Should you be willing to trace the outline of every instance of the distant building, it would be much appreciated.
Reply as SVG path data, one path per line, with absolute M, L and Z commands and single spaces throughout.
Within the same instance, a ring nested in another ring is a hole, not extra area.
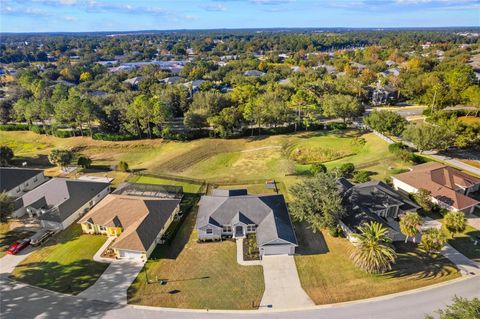
M 372 88 L 370 88 L 369 93 L 372 106 L 373 105 L 388 105 L 395 104 L 397 100 L 398 95 L 398 91 L 394 88 L 390 86 L 386 85 L 382 86 L 378 85 L 376 87 Z
M 122 82 L 126 83 L 130 84 L 130 85 L 135 87 L 138 86 L 138 85 L 143 78 L 143 76 L 138 76 L 136 77 L 127 79 Z
M 244 72 L 244 76 L 251 77 L 259 77 L 265 75 L 265 73 L 258 70 L 249 70 Z
M 179 82 L 185 80 L 182 77 L 178 76 L 174 76 L 165 78 L 159 80 L 160 83 L 171 84 L 175 84 Z

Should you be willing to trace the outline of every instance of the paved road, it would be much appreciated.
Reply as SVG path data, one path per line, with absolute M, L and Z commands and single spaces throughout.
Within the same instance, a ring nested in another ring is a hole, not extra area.
M 436 154 L 429 155 L 429 156 L 440 161 L 442 161 L 459 168 L 463 170 L 471 173 L 475 175 L 480 176 L 480 169 L 462 162 L 448 157 Z
M 325 306 L 320 306 L 314 309 L 282 312 L 235 312 L 199 311 L 195 312 L 164 310 L 121 305 L 84 299 L 78 297 L 63 295 L 29 286 L 7 279 L 3 275 L 0 279 L 2 290 L 0 304 L 2 318 L 7 319 L 57 318 L 62 319 L 98 318 L 117 319 L 148 319 L 153 318 L 184 319 L 220 318 L 225 319 L 249 318 L 284 319 L 298 318 L 305 319 L 343 319 L 347 318 L 364 319 L 405 319 L 423 319 L 425 314 L 443 307 L 450 302 L 454 295 L 470 298 L 480 297 L 480 276 L 474 276 L 433 287 L 405 294 L 388 296 L 359 302 Z

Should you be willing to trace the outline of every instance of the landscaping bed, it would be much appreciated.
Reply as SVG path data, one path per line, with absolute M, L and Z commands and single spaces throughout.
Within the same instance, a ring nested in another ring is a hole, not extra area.
M 254 234 L 247 234 L 243 241 L 243 259 L 246 261 L 256 260 L 260 260 L 260 254 L 259 249 L 257 245 L 256 239 L 256 235 Z

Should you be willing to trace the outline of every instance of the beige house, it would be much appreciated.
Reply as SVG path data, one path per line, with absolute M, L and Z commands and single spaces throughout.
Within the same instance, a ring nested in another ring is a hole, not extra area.
M 114 251 L 116 258 L 125 258 L 146 260 L 160 241 L 166 230 L 172 222 L 179 211 L 180 199 L 170 199 L 141 196 L 136 196 L 120 194 L 109 194 L 96 206 L 82 218 L 78 222 L 82 227 L 83 233 L 94 234 L 98 234 L 116 237 L 110 247 Z

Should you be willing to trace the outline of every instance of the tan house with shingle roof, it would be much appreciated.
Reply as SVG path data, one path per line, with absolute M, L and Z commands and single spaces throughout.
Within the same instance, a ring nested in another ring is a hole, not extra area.
M 471 213 L 480 202 L 468 196 L 470 194 L 480 189 L 480 178 L 469 175 L 449 166 L 435 162 L 430 162 L 423 164 L 414 166 L 410 172 L 403 173 L 392 177 L 394 188 L 409 193 L 415 193 L 420 189 L 424 189 L 430 191 L 433 202 L 444 208 L 455 211 L 462 211 L 466 213 Z
M 83 217 L 79 221 L 84 232 L 90 234 L 100 234 L 117 237 L 110 246 L 114 251 L 117 258 L 147 259 L 156 246 L 175 217 L 179 210 L 180 199 L 169 199 L 139 196 L 116 194 L 109 194 L 102 201 Z

